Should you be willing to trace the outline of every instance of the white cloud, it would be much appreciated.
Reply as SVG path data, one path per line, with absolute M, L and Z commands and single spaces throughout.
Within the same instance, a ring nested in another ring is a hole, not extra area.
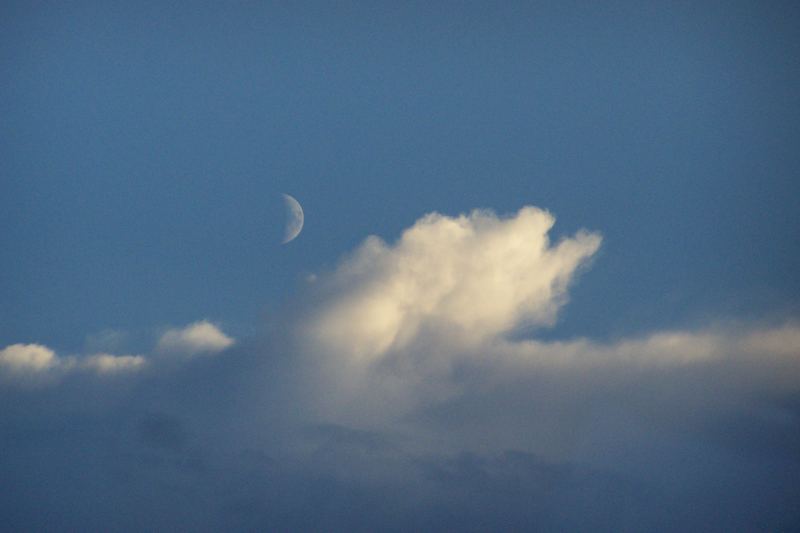
M 20 374 L 27 374 L 43 372 L 48 370 L 58 365 L 59 361 L 54 351 L 45 346 L 37 344 L 14 344 L 0 350 L 0 367 L 9 373 Z
M 482 348 L 494 354 L 494 368 L 507 374 L 519 376 L 526 373 L 560 371 L 589 375 L 596 371 L 606 375 L 625 376 L 693 368 L 700 369 L 715 368 L 728 378 L 738 374 L 737 379 L 744 379 L 748 373 L 754 386 L 782 387 L 800 391 L 800 326 L 794 322 L 773 328 L 757 328 L 742 326 L 736 329 L 713 329 L 698 331 L 673 331 L 652 333 L 641 338 L 624 339 L 611 343 L 600 343 L 585 339 L 556 342 L 544 342 L 532 340 L 520 342 L 497 342 Z M 473 355 L 472 360 L 477 361 L 480 357 Z
M 146 365 L 147 361 L 145 357 L 137 355 L 114 355 L 102 353 L 81 357 L 71 356 L 61 357 L 53 350 L 45 346 L 37 344 L 14 344 L 0 350 L 0 375 L 5 381 L 25 385 L 37 385 L 58 383 L 59 379 L 72 372 L 86 371 L 99 375 L 115 374 L 140 370 Z
M 326 280 L 328 293 L 321 309 L 312 320 L 311 334 L 322 346 L 359 359 L 374 360 L 390 350 L 402 349 L 424 335 L 445 335 L 449 344 L 474 345 L 522 325 L 549 325 L 555 320 L 557 312 L 565 300 L 566 290 L 577 269 L 595 253 L 601 242 L 599 234 L 582 231 L 553 245 L 548 236 L 555 218 L 547 212 L 534 207 L 524 207 L 511 217 L 501 218 L 490 211 L 480 210 L 456 217 L 430 214 L 417 221 L 394 245 L 388 245 L 376 237 L 371 237 Z
M 436 335 L 421 337 L 407 347 L 390 351 L 379 361 L 330 357 L 324 352 L 314 352 L 316 369 L 306 386 L 307 412 L 323 421 L 382 433 L 410 427 L 416 445 L 431 452 L 465 449 L 474 452 L 489 450 L 521 449 L 559 461 L 574 453 L 593 454 L 593 450 L 576 450 L 576 434 L 590 440 L 595 438 L 592 419 L 596 416 L 609 417 L 597 422 L 604 431 L 619 418 L 629 420 L 637 432 L 685 432 L 688 425 L 710 425 L 719 416 L 753 416 L 759 419 L 770 410 L 796 424 L 798 419 L 779 406 L 771 407 L 776 398 L 796 398 L 800 391 L 800 325 L 795 323 L 773 328 L 755 328 L 741 325 L 735 329 L 712 328 L 695 331 L 666 331 L 606 343 L 585 339 L 561 341 L 509 341 L 498 337 L 475 345 L 452 345 Z
M 171 329 L 165 332 L 160 338 L 157 345 L 157 351 L 171 353 L 180 353 L 188 355 L 217 353 L 233 345 L 235 341 L 223 333 L 220 329 L 210 322 L 203 320 L 179 329 Z
M 116 374 L 140 370 L 147 364 L 146 358 L 139 355 L 122 355 L 120 356 L 108 354 L 95 354 L 81 359 L 81 364 L 84 368 L 89 369 L 99 374 Z
M 746 327 L 698 331 L 662 331 L 609 343 L 599 343 L 588 339 L 548 342 L 534 340 L 510 341 L 504 334 L 522 326 L 551 326 L 566 298 L 566 291 L 577 270 L 596 252 L 602 240 L 598 234 L 582 231 L 553 245 L 547 236 L 555 221 L 552 214 L 534 207 L 526 207 L 506 219 L 481 209 L 454 218 L 432 213 L 420 219 L 391 246 L 376 237 L 370 237 L 332 273 L 319 279 L 320 299 L 300 337 L 314 339 L 321 358 L 333 355 L 337 363 L 348 362 L 350 371 L 359 365 L 383 372 L 402 373 L 411 370 L 430 375 L 431 369 L 449 368 L 455 361 L 489 365 L 496 368 L 591 368 L 619 365 L 635 368 L 700 364 L 724 358 L 782 357 L 797 358 L 800 354 L 800 328 L 794 323 L 771 329 Z M 414 365 L 404 365 L 403 360 L 414 359 Z M 393 363 L 375 366 L 380 359 Z
M 368 428 L 389 428 L 419 411 L 468 397 L 494 403 L 506 388 L 522 387 L 523 391 L 549 390 L 549 398 L 540 397 L 541 392 L 518 392 L 533 402 L 555 402 L 565 411 L 582 411 L 590 390 L 603 398 L 618 394 L 619 387 L 639 387 L 640 380 L 655 387 L 683 387 L 691 381 L 686 372 L 709 373 L 709 397 L 728 395 L 731 390 L 779 388 L 787 392 L 800 391 L 800 326 L 791 323 L 777 328 L 708 328 L 691 331 L 660 331 L 606 343 L 583 338 L 560 341 L 513 340 L 506 334 L 522 327 L 553 325 L 575 273 L 598 251 L 600 235 L 583 231 L 552 245 L 547 235 L 555 222 L 550 213 L 528 206 L 508 219 L 484 210 L 453 218 L 434 214 L 421 218 L 392 245 L 371 236 L 332 273 L 320 276 L 312 289 L 318 297 L 300 329 L 298 353 L 307 354 L 309 411 L 325 420 Z M 523 439 L 531 427 L 525 419 L 532 405 L 514 408 L 501 416 L 515 418 Z M 550 390 L 542 380 L 564 384 L 566 392 Z M 677 394 L 664 403 L 685 401 Z M 705 401 L 687 392 L 698 405 Z M 498 435 L 514 430 L 505 426 Z
M 14 344 L 0 350 L 0 376 L 5 382 L 26 385 L 54 384 L 67 375 L 81 372 L 102 376 L 134 373 L 147 367 L 151 361 L 149 357 L 142 355 L 115 355 L 104 350 L 84 355 L 74 355 L 60 356 L 51 348 L 38 344 Z M 160 338 L 157 344 L 157 351 L 190 355 L 205 353 L 215 353 L 234 345 L 234 340 L 227 336 L 214 325 L 206 321 L 201 321 L 180 329 L 167 330 Z M 99 338 L 100 344 L 118 344 L 124 335 L 116 332 L 105 332 Z M 88 342 L 93 345 L 98 343 Z
M 642 338 L 622 339 L 613 343 L 599 343 L 586 339 L 546 342 L 531 340 L 512 342 L 499 341 L 482 347 L 500 355 L 504 361 L 541 367 L 559 367 L 588 368 L 620 364 L 637 367 L 681 365 L 699 363 L 728 355 L 737 350 L 736 345 L 747 340 L 734 340 L 728 335 L 710 332 L 695 332 L 667 331 L 654 333 Z

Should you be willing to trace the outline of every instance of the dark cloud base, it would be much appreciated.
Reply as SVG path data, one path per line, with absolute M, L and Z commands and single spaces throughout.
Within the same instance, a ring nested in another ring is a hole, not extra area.
M 220 359 L 198 360 L 166 376 L 144 376 L 125 384 L 75 379 L 51 390 L 3 391 L 0 419 L 0 513 L 5 531 L 278 530 L 372 531 L 556 531 L 795 530 L 800 528 L 800 487 L 800 442 L 795 431 L 800 417 L 800 396 L 789 394 L 774 398 L 782 416 L 774 419 L 742 409 L 722 410 L 721 416 L 688 418 L 679 424 L 647 419 L 656 411 L 639 408 L 635 423 L 610 415 L 610 408 L 599 409 L 607 415 L 584 421 L 584 447 L 597 448 L 590 463 L 580 458 L 552 460 L 526 450 L 500 449 L 475 451 L 473 435 L 461 450 L 456 442 L 421 452 L 414 439 L 428 437 L 439 424 L 442 434 L 452 435 L 463 422 L 455 418 L 447 425 L 444 413 L 463 413 L 476 398 L 458 397 L 435 413 L 415 413 L 402 426 L 412 432 L 377 431 L 312 420 L 289 392 L 295 388 L 288 359 L 278 356 L 275 346 L 239 347 Z M 471 419 L 476 428 L 491 432 L 495 426 L 477 411 Z M 529 409 L 531 419 L 542 410 Z

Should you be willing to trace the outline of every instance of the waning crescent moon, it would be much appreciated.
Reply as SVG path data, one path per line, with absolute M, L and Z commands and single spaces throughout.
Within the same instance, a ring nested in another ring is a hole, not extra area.
M 295 239 L 300 233 L 303 227 L 304 221 L 304 214 L 301 206 L 297 200 L 288 194 L 283 194 L 284 202 L 286 209 L 286 224 L 282 244 L 285 244 Z

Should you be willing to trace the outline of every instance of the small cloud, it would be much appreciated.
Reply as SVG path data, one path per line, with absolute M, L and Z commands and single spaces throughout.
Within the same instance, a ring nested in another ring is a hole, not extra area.
M 99 375 L 108 375 L 135 371 L 144 367 L 147 363 L 146 357 L 136 355 L 125 355 L 119 356 L 103 353 L 83 357 L 71 356 L 61 357 L 53 350 L 45 346 L 37 344 L 14 344 L 0 350 L 0 378 L 23 385 L 46 384 L 55 384 L 68 373 L 82 371 L 89 371 Z
M 65 376 L 77 373 L 88 373 L 99 377 L 134 373 L 140 371 L 150 364 L 150 357 L 143 355 L 117 355 L 110 353 L 111 349 L 97 349 L 90 351 L 90 355 L 72 355 L 60 356 L 51 348 L 38 344 L 23 344 L 19 343 L 8 346 L 0 350 L 0 381 L 27 386 L 58 383 Z M 188 355 L 217 353 L 233 345 L 235 341 L 223 333 L 219 328 L 207 321 L 200 321 L 181 329 L 172 329 L 165 332 L 158 341 L 157 350 L 162 353 L 178 353 Z M 90 337 L 87 344 L 108 346 L 119 345 L 126 337 L 126 333 L 108 330 L 94 337 Z
M 35 375 L 44 373 L 58 366 L 60 362 L 54 351 L 45 346 L 37 344 L 14 344 L 0 350 L 0 369 L 9 374 L 27 376 Z
M 82 366 L 97 373 L 106 375 L 124 373 L 141 370 L 147 364 L 147 360 L 143 356 L 137 355 L 125 355 L 117 356 L 105 353 L 88 356 L 81 361 Z
M 157 351 L 168 353 L 181 353 L 189 355 L 217 353 L 226 349 L 233 345 L 235 341 L 223 333 L 218 327 L 207 321 L 203 320 L 189 325 L 184 328 L 167 330 L 160 338 L 157 345 Z

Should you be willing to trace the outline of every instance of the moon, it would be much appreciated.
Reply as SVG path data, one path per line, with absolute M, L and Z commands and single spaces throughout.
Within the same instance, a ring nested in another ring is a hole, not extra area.
M 304 221 L 304 213 L 302 207 L 296 199 L 287 194 L 283 194 L 284 203 L 286 210 L 286 222 L 282 244 L 286 244 L 295 239 L 300 233 L 303 227 Z

